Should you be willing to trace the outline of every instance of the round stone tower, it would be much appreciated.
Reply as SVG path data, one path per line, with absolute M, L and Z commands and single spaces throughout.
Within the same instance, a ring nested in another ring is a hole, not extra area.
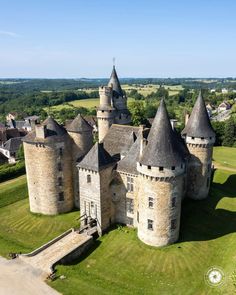
M 99 138 L 99 142 L 102 142 L 110 127 L 114 122 L 114 113 L 115 109 L 113 108 L 111 104 L 112 94 L 112 88 L 107 86 L 103 86 L 99 88 L 100 102 L 100 104 L 97 110 L 98 130 Z
M 147 139 L 141 140 L 140 157 L 137 167 L 139 174 L 140 187 L 138 193 L 138 237 L 146 244 L 154 246 L 164 246 L 175 242 L 179 236 L 179 232 L 181 208 L 181 203 L 184 187 L 185 165 L 184 157 L 179 146 L 179 142 L 172 129 L 164 101 L 162 101 L 158 110 Z
M 187 167 L 187 196 L 193 199 L 198 200 L 205 199 L 208 195 L 211 181 L 212 165 L 212 157 L 213 147 L 215 140 L 215 133 L 212 128 L 206 108 L 205 103 L 200 92 L 189 119 L 182 133 L 190 153 L 190 156 Z
M 73 198 L 72 170 L 71 167 L 72 163 L 71 148 L 71 140 L 65 129 L 56 122 L 53 118 L 49 117 L 42 125 L 35 125 L 35 131 L 30 133 L 23 139 L 27 177 L 27 181 L 29 193 L 30 211 L 36 213 L 51 215 L 71 211 L 74 205 Z
M 69 135 L 72 139 L 73 140 L 72 149 L 72 161 L 73 177 L 74 193 L 74 197 L 75 205 L 78 209 L 80 207 L 79 200 L 79 195 L 78 174 L 78 170 L 76 167 L 76 163 L 82 159 L 88 152 L 92 147 L 93 145 L 93 129 L 91 125 L 79 114 L 78 115 L 67 127 L 67 130 Z
M 115 67 L 114 65 L 113 68 L 108 85 L 108 86 L 112 87 L 112 104 L 113 106 L 116 110 L 115 118 L 114 120 L 116 124 L 130 124 L 131 122 L 131 115 L 127 107 L 127 98 L 125 94 L 123 93 L 118 77 Z

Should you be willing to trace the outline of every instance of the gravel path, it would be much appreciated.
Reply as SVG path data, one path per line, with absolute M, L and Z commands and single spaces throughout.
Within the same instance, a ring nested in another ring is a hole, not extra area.
M 0 295 L 59 295 L 59 293 L 47 285 L 43 280 L 40 272 L 29 265 L 17 259 L 13 260 L 8 260 L 0 257 Z

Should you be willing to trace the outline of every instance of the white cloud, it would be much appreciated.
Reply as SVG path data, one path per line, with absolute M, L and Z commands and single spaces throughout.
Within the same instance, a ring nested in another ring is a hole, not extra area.
M 17 37 L 21 36 L 16 33 L 9 31 L 0 30 L 0 35 L 1 35 L 12 37 L 14 38 Z

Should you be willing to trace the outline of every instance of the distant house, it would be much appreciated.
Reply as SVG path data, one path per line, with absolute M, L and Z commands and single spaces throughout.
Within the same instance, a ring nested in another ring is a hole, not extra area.
M 9 128 L 16 128 L 20 130 L 20 129 L 25 130 L 28 132 L 32 131 L 35 127 L 35 124 L 39 123 L 39 117 L 37 116 L 32 116 L 24 118 L 24 120 L 20 120 L 10 119 L 7 124 Z
M 229 103 L 225 101 L 221 103 L 218 107 L 218 112 L 226 111 L 227 110 L 231 109 L 231 104 L 229 104 Z
M 208 112 L 208 116 L 211 117 L 212 115 L 213 108 L 211 104 L 209 102 L 206 106 L 207 112 Z
M 228 89 L 224 88 L 222 90 L 222 94 L 227 94 L 228 93 Z
M 6 121 L 8 122 L 12 120 L 16 120 L 17 116 L 18 118 L 18 113 L 14 112 L 10 112 L 12 113 L 8 113 L 6 117 Z
M 16 161 L 17 153 L 22 143 L 21 138 L 19 137 L 15 137 L 17 138 L 12 138 L 5 142 L 0 148 L 0 153 L 6 157 L 8 158 L 8 162 L 11 163 L 15 163 Z

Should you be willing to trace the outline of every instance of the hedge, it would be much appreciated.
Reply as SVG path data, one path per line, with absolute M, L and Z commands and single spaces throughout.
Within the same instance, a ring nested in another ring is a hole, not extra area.
M 0 182 L 2 182 L 13 178 L 21 175 L 25 174 L 25 162 L 23 161 L 19 161 L 18 163 L 14 164 L 8 164 L 0 165 Z

